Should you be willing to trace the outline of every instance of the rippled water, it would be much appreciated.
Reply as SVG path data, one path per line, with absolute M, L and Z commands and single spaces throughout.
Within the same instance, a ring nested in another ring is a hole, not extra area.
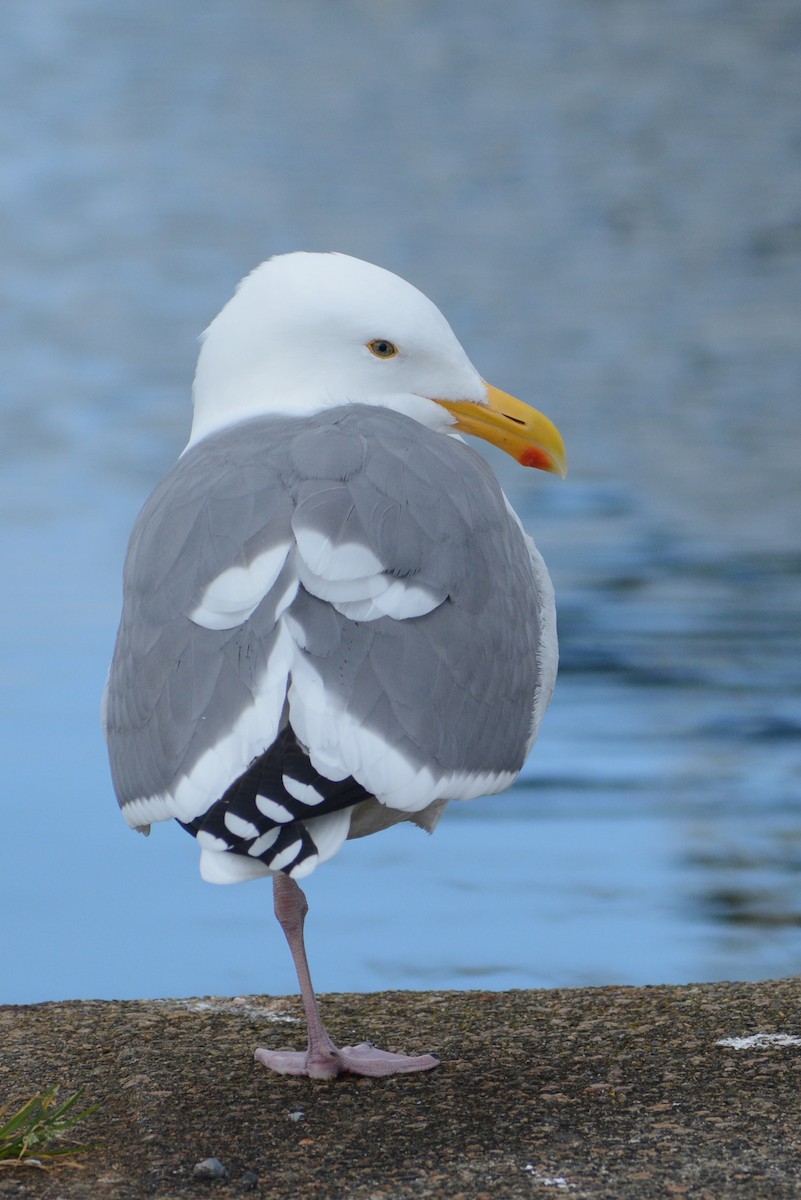
M 179 830 L 161 826 L 148 841 L 129 833 L 115 810 L 96 714 L 117 621 L 122 553 L 135 511 L 185 441 L 196 337 L 245 271 L 272 251 L 335 247 L 399 270 L 439 302 L 485 376 L 542 406 L 564 429 L 572 472 L 564 486 L 492 459 L 552 568 L 559 601 L 563 664 L 557 694 L 525 776 L 507 796 L 452 808 L 433 839 L 407 827 L 352 845 L 310 880 L 310 947 L 320 988 L 520 986 L 768 977 L 801 966 L 801 544 L 801 417 L 801 158 L 798 6 L 787 0 L 752 6 L 646 0 L 512 0 L 507 4 L 301 0 L 279 8 L 242 0 L 211 6 L 151 0 L 6 0 L 0 20 L 5 50 L 0 89 L 4 118 L 0 196 L 4 344 L 0 404 L 2 559 L 0 642 L 4 948 L 0 1000 L 294 990 L 294 979 L 264 884 L 212 889 L 197 879 L 195 844 Z

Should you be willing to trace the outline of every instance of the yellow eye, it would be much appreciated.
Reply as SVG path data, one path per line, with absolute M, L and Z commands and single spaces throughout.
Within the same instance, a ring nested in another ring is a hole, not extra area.
M 377 357 L 385 359 L 393 357 L 398 354 L 398 348 L 391 342 L 385 339 L 375 339 L 368 344 L 369 351 Z

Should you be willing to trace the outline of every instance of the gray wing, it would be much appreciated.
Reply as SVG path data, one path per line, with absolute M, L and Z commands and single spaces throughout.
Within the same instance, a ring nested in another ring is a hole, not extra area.
M 207 438 L 186 453 L 146 504 L 133 533 L 126 565 L 123 614 L 108 686 L 106 724 L 115 789 L 132 825 L 174 816 L 190 822 L 208 810 L 289 723 L 316 771 L 329 780 L 353 779 L 385 805 L 412 813 L 438 800 L 485 794 L 509 785 L 522 765 L 554 680 L 547 642 L 553 638 L 552 594 L 488 466 L 470 448 L 391 411 L 353 405 L 309 419 L 259 418 Z

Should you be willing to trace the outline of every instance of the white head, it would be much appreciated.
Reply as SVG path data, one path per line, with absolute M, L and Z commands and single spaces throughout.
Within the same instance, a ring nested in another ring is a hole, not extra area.
M 194 384 L 194 417 L 190 443 L 244 419 L 271 414 L 308 416 L 345 403 L 390 407 L 442 432 L 467 431 L 496 443 L 526 464 L 562 472 L 564 451 L 558 432 L 542 415 L 483 382 L 440 311 L 421 292 L 397 276 L 372 264 L 341 254 L 299 252 L 275 257 L 260 265 L 241 282 L 235 294 L 204 333 Z
M 486 388 L 439 309 L 413 286 L 384 269 L 339 253 L 299 253 L 278 256 L 262 264 L 241 282 L 235 294 L 204 333 L 195 381 L 192 441 L 243 418 L 266 414 L 309 415 L 328 407 L 350 403 L 378 404 L 395 408 L 443 428 L 453 425 L 453 418 L 431 401 L 438 399 L 486 402 Z

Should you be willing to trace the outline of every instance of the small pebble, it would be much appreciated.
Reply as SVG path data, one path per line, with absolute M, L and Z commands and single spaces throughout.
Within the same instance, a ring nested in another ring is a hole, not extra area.
M 304 1118 L 304 1112 L 301 1108 L 296 1110 L 290 1111 L 289 1115 L 289 1119 L 294 1122 L 298 1122 Z
M 194 1178 L 199 1179 L 215 1180 L 228 1178 L 228 1171 L 217 1158 L 211 1157 L 197 1163 L 194 1167 L 192 1173 Z
M 243 1172 L 241 1179 L 241 1185 L 244 1190 L 252 1190 L 257 1186 L 259 1177 L 255 1171 L 247 1170 Z

